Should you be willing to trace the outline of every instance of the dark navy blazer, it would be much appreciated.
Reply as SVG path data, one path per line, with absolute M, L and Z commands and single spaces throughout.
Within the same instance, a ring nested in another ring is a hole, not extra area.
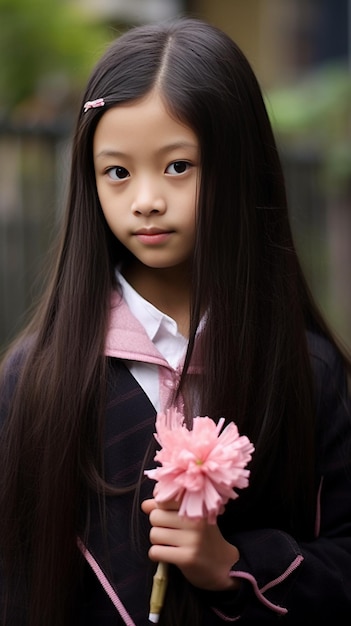
M 321 509 L 319 536 L 313 541 L 300 543 L 278 527 L 266 526 L 267 514 L 259 509 L 249 530 L 234 530 L 225 537 L 238 547 L 241 556 L 233 571 L 243 582 L 240 593 L 216 592 L 198 592 L 189 587 L 203 606 L 203 626 L 217 626 L 239 618 L 240 624 L 264 621 L 270 623 L 282 620 L 286 624 L 299 624 L 310 618 L 323 623 L 349 624 L 351 620 L 351 429 L 350 404 L 345 373 L 339 355 L 326 340 L 309 333 L 309 345 L 316 388 L 318 448 L 316 473 L 322 484 L 320 505 Z M 152 494 L 153 482 L 146 478 L 137 497 L 132 493 L 106 497 L 107 534 L 102 533 L 99 503 L 95 495 L 91 497 L 87 547 L 113 586 L 136 626 L 148 626 L 149 599 L 155 565 L 147 558 L 149 529 L 147 517 L 140 510 L 140 502 Z M 154 431 L 155 409 L 132 375 L 121 361 L 110 358 L 111 372 L 105 434 L 105 478 L 110 484 L 127 486 L 138 480 L 145 455 L 149 452 L 149 467 L 153 467 L 154 450 L 150 449 Z M 77 626 L 115 626 L 125 624 L 89 565 L 85 564 L 82 584 L 78 584 L 76 613 L 72 622 Z M 184 622 L 178 626 L 194 626 Z

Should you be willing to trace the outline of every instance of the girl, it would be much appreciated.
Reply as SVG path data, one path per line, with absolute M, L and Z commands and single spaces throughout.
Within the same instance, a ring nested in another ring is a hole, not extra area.
M 93 72 L 84 95 L 74 138 L 69 198 L 57 264 L 39 310 L 4 361 L 1 382 L 0 520 L 2 625 L 40 626 L 148 624 L 150 588 L 157 561 L 170 562 L 170 578 L 159 625 L 185 626 L 259 622 L 350 621 L 351 614 L 351 425 L 346 373 L 351 363 L 338 347 L 310 295 L 293 245 L 281 165 L 258 83 L 244 55 L 227 35 L 204 22 L 184 17 L 174 22 L 134 28 L 113 42 Z M 153 483 L 142 474 L 153 465 L 155 414 L 173 405 L 183 410 L 190 426 L 194 415 L 224 416 L 255 444 L 249 487 L 228 505 L 215 526 L 179 517 L 173 502 L 160 509 L 152 497 Z

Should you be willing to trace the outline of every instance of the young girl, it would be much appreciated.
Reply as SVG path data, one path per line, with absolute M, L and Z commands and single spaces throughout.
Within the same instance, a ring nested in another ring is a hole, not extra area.
M 147 626 L 152 579 L 158 560 L 170 563 L 169 580 L 159 625 L 187 626 L 261 622 L 295 624 L 310 620 L 349 623 L 351 616 L 351 421 L 346 372 L 351 363 L 338 347 L 310 295 L 295 250 L 290 229 L 282 169 L 258 83 L 243 54 L 226 34 L 199 20 L 183 18 L 171 23 L 137 27 L 116 39 L 92 72 L 82 103 L 74 138 L 69 196 L 58 259 L 39 311 L 3 361 L 1 384 L 1 413 L 0 488 L 1 624 L 21 626 Z M 215 525 L 179 516 L 173 501 L 160 508 L 152 497 L 154 484 L 143 472 L 154 466 L 156 413 L 174 405 L 184 413 L 189 425 L 197 414 L 233 422 L 254 444 L 249 487 L 227 506 Z

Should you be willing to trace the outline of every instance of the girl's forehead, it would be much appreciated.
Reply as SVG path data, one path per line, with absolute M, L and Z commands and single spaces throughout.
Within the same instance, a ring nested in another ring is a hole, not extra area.
M 115 105 L 106 110 L 97 124 L 94 137 L 94 148 L 101 150 L 102 144 L 105 151 L 110 144 L 117 144 L 121 147 L 131 145 L 142 151 L 144 141 L 160 149 L 166 145 L 198 147 L 198 140 L 196 134 L 189 126 L 172 116 L 161 95 L 154 91 L 140 99 Z
M 120 116 L 131 117 L 143 115 L 145 120 L 151 119 L 155 116 L 159 116 L 161 113 L 164 117 L 168 117 L 180 125 L 187 126 L 187 124 L 183 123 L 174 115 L 173 115 L 163 94 L 157 89 L 153 89 L 142 97 L 117 103 L 109 107 L 102 117 L 111 111 L 120 112 Z M 103 97 L 93 102 L 102 102 L 105 104 Z

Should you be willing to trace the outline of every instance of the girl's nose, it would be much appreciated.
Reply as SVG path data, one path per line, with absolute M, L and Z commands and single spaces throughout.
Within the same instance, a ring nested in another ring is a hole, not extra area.
M 165 199 L 161 193 L 155 189 L 149 184 L 144 184 L 139 190 L 131 206 L 131 209 L 134 214 L 149 215 L 153 213 L 161 213 L 165 212 L 166 208 L 166 203 Z

